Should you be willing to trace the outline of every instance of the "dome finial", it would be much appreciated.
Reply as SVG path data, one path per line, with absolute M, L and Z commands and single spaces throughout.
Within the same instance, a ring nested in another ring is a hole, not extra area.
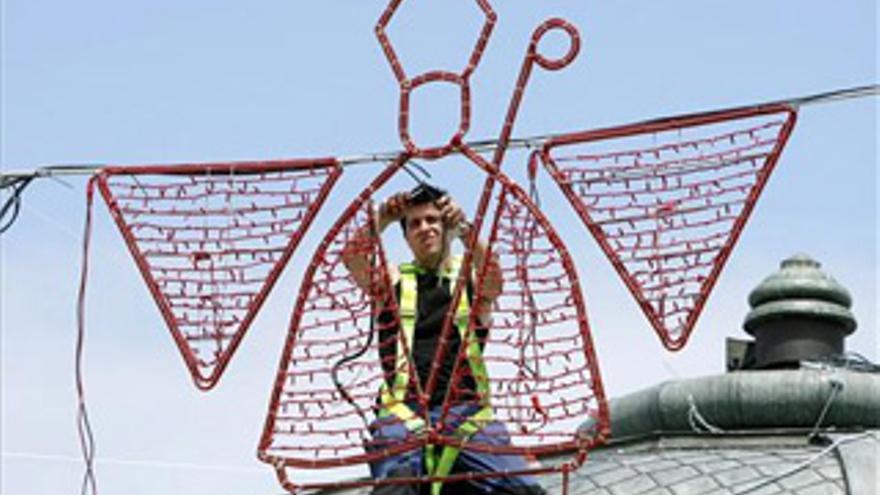
M 806 254 L 796 254 L 781 262 L 779 271 L 770 275 L 750 293 L 748 301 L 752 309 L 745 318 L 744 330 L 756 337 L 757 366 L 763 368 L 795 365 L 802 360 L 843 353 L 843 338 L 855 330 L 856 322 L 850 310 L 852 300 L 848 291 L 830 276 L 821 270 L 821 264 Z

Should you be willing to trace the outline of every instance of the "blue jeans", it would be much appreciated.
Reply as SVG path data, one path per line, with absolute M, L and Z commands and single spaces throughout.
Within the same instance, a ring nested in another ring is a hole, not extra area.
M 444 492 L 459 494 L 471 493 L 482 494 L 537 495 L 545 493 L 533 476 L 513 475 L 505 477 L 475 479 L 453 483 L 444 483 Z M 470 451 L 463 448 L 457 458 L 451 473 L 477 473 L 526 470 L 530 466 L 521 455 L 504 455 Z M 423 447 L 377 460 L 369 465 L 373 479 L 380 479 L 426 475 Z M 382 447 L 405 441 L 411 435 L 400 421 L 381 419 L 373 422 L 371 426 L 374 447 L 368 446 L 367 451 L 374 451 Z M 486 445 L 508 445 L 511 441 L 503 424 L 494 420 L 472 436 L 471 441 Z M 373 495 L 416 495 L 422 493 L 430 493 L 430 482 L 419 485 L 379 485 L 373 490 Z M 466 418 L 480 409 L 471 406 L 454 406 L 449 417 Z M 436 424 L 442 412 L 442 407 L 435 407 L 429 411 L 431 423 Z M 458 425 L 452 424 L 443 429 L 449 433 L 454 432 Z M 436 454 L 442 453 L 442 447 L 437 447 Z

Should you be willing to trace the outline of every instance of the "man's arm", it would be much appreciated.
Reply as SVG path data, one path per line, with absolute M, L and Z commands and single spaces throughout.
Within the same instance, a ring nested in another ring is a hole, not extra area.
M 342 252 L 342 260 L 346 268 L 354 279 L 356 284 L 364 291 L 368 293 L 371 289 L 371 278 L 376 267 L 374 265 L 372 244 L 378 240 L 373 238 L 378 236 L 392 223 L 398 220 L 404 215 L 408 199 L 408 193 L 399 193 L 392 196 L 382 203 L 374 214 L 375 218 L 369 224 L 358 229 L 345 245 Z M 383 299 L 387 294 L 386 287 L 380 287 L 378 296 Z M 396 273 L 392 273 L 392 284 L 396 278 Z
M 483 274 L 482 282 L 479 286 L 479 298 L 473 303 L 474 309 L 484 324 L 488 324 L 494 302 L 501 295 L 503 288 L 503 278 L 497 255 L 493 254 L 487 257 L 488 249 L 486 243 L 481 239 L 477 239 L 473 248 L 473 274 L 477 277 Z M 466 247 L 472 232 L 469 224 L 458 237 Z
M 492 306 L 503 290 L 503 278 L 497 255 L 487 256 L 488 250 L 486 242 L 477 238 L 473 248 L 472 274 L 478 277 L 486 270 L 479 289 L 479 299 L 473 302 L 474 310 L 482 322 L 487 324 L 491 315 Z M 438 206 L 441 210 L 445 222 L 448 227 L 457 230 L 457 237 L 467 249 L 472 232 L 472 226 L 466 220 L 463 211 L 451 198 L 445 196 L 438 201 Z

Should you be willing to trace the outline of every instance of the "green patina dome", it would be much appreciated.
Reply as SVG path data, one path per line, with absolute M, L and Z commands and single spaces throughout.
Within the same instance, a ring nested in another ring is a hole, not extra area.
M 820 269 L 821 264 L 805 254 L 799 254 L 782 261 L 780 270 L 768 277 L 750 293 L 748 300 L 752 309 L 745 318 L 744 329 L 750 333 L 763 324 L 777 319 L 796 317 L 829 321 L 838 324 L 847 335 L 856 329 L 855 318 L 849 309 L 852 303 L 850 293 L 833 278 Z

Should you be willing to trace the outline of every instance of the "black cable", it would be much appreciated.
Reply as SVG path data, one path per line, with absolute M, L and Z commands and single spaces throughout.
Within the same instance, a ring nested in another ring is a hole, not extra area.
M 429 179 L 432 178 L 431 174 L 428 172 L 426 168 L 419 163 L 413 160 L 409 160 L 409 164 L 413 165 L 413 166 L 421 172 L 425 177 Z
M 371 313 L 368 336 L 364 345 L 354 353 L 346 355 L 339 359 L 331 368 L 331 377 L 337 390 L 345 401 L 351 404 L 364 423 L 367 428 L 369 428 L 369 422 L 363 410 L 354 400 L 344 387 L 338 377 L 338 371 L 342 366 L 363 356 L 371 346 L 374 337 L 375 329 L 375 325 L 373 316 L 375 307 L 375 301 L 371 301 Z
M 424 186 L 428 185 L 426 181 L 419 177 L 410 169 L 410 165 L 416 168 L 424 177 L 428 179 L 432 178 L 431 174 L 421 165 L 413 160 L 409 160 L 407 163 L 402 166 L 403 170 L 418 184 Z
M 341 383 L 337 375 L 340 367 L 347 363 L 355 360 L 364 355 L 371 346 L 375 329 L 374 320 L 371 315 L 370 322 L 370 326 L 367 340 L 362 348 L 351 354 L 344 356 L 334 364 L 331 370 L 331 377 L 334 383 L 335 387 L 342 397 L 346 401 L 353 406 L 356 412 L 362 420 L 365 426 L 369 430 L 369 422 L 363 410 L 354 400 Z M 371 307 L 375 304 L 376 303 L 371 303 Z
M 354 400 L 346 390 L 338 378 L 339 369 L 344 365 L 359 358 L 365 354 L 371 346 L 374 338 L 375 328 L 376 299 L 371 297 L 371 311 L 370 326 L 367 340 L 364 345 L 353 353 L 344 356 L 331 367 L 331 377 L 337 390 L 343 399 L 353 406 L 365 425 L 369 430 L 369 422 L 363 410 Z M 412 194 L 425 194 L 441 196 L 446 193 L 430 185 L 410 168 L 411 165 L 426 178 L 430 179 L 431 175 L 422 165 L 414 161 L 410 160 L 401 167 L 418 185 L 414 191 L 420 191 Z M 370 234 L 373 239 L 379 239 L 379 234 L 374 221 L 370 218 Z M 376 252 L 372 251 L 369 268 L 374 270 L 376 266 Z
M 0 185 L 0 190 L 12 189 L 10 196 L 4 203 L 0 211 L 0 236 L 8 231 L 17 219 L 21 209 L 21 196 L 25 188 L 33 181 L 34 177 L 30 176 L 28 177 L 23 177 L 6 180 Z
M 335 387 L 343 399 L 347 401 L 355 410 L 362 420 L 368 431 L 369 429 L 369 422 L 366 415 L 363 410 L 355 401 L 343 386 L 338 377 L 338 371 L 342 366 L 363 356 L 371 346 L 374 338 L 375 328 L 375 314 L 376 304 L 375 297 L 370 297 L 370 306 L 371 310 L 370 314 L 369 329 L 367 340 L 364 345 L 353 353 L 344 356 L 337 361 L 331 368 L 331 377 Z M 374 220 L 369 218 L 370 234 L 374 240 L 379 238 Z M 376 254 L 374 250 L 371 254 L 370 265 L 370 269 L 374 269 L 376 262 Z M 372 207 L 368 209 L 372 211 Z

